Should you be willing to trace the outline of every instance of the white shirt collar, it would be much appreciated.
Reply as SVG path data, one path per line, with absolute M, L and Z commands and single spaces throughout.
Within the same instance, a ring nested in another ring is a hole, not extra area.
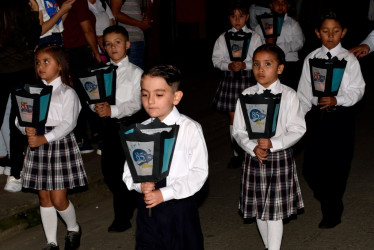
M 279 79 L 278 79 L 267 88 L 265 88 L 259 83 L 257 83 L 258 89 L 257 94 L 261 94 L 265 91 L 263 90 L 270 90 L 272 94 L 277 94 L 281 92 L 281 89 Z
M 166 124 L 167 125 L 174 125 L 176 122 L 180 117 L 181 116 L 179 112 L 175 106 L 174 105 L 173 109 L 162 122 Z M 152 123 L 153 121 L 156 118 L 152 118 Z
M 252 31 L 245 25 L 246 26 L 243 26 L 241 30 L 247 33 Z M 233 26 L 229 31 L 233 32 L 237 32 L 239 30 L 236 30 Z
M 42 80 L 42 81 L 45 85 L 52 86 L 53 86 L 53 89 L 55 89 L 62 84 L 63 84 L 61 80 L 61 77 L 60 76 L 58 77 L 48 84 L 45 80 Z
M 331 56 L 333 57 L 337 55 L 338 53 L 339 55 L 339 53 L 342 48 L 342 46 L 340 42 L 337 46 L 330 50 L 328 50 L 323 44 L 322 47 L 322 52 L 323 54 L 327 54 L 327 52 L 330 52 Z
M 123 64 L 124 66 L 128 64 L 129 62 L 128 56 L 127 56 L 120 61 L 121 62 L 116 63 L 111 60 L 113 59 L 110 59 L 111 63 L 118 66 L 119 67 L 121 67 Z

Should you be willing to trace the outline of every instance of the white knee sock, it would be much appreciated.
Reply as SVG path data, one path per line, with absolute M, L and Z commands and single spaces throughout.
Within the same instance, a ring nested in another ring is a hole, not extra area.
M 234 147 L 234 143 L 236 143 L 232 135 L 233 127 L 233 125 L 230 125 L 230 135 L 231 143 L 233 150 L 234 156 L 238 156 L 238 154 L 235 149 Z
M 282 238 L 283 232 L 283 222 L 282 220 L 272 221 L 265 221 L 258 219 L 256 219 L 257 225 L 263 241 L 265 248 L 267 248 L 270 250 L 279 250 L 281 245 Z
M 283 231 L 283 222 L 282 220 L 279 220 L 275 221 L 267 221 L 268 225 L 268 249 L 271 250 L 279 250 L 281 246 Z
M 257 225 L 259 231 L 264 244 L 265 248 L 268 248 L 268 228 L 267 221 L 259 220 L 261 219 L 256 219 Z
M 40 211 L 42 223 L 46 237 L 48 243 L 55 243 L 57 246 L 57 228 L 58 220 L 56 210 L 53 206 L 51 207 L 41 207 L 40 205 Z
M 67 230 L 69 231 L 73 231 L 78 232 L 79 230 L 79 226 L 76 220 L 76 216 L 75 209 L 72 203 L 69 200 L 69 206 L 64 211 L 60 211 L 58 209 L 57 211 L 65 222 L 67 226 Z

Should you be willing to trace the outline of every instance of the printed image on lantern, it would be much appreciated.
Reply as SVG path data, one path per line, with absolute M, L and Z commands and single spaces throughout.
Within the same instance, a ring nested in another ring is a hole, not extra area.
M 117 66 L 110 63 L 105 64 L 107 65 L 90 68 L 87 71 L 80 74 L 79 79 L 82 84 L 77 86 L 84 94 L 86 100 L 89 104 L 93 104 L 106 101 L 110 104 L 115 104 L 116 77 L 116 72 Z
M 252 34 L 251 33 L 247 33 L 241 30 L 237 32 L 226 32 L 225 35 L 225 39 L 231 62 L 232 61 L 243 61 L 246 59 L 250 42 Z
M 275 135 L 276 130 L 279 111 L 281 98 L 281 93 L 275 95 L 269 92 L 271 90 L 265 90 L 263 94 L 244 95 L 240 95 L 239 98 L 242 109 L 245 122 L 249 138 L 251 139 L 266 138 L 270 138 Z
M 41 125 L 45 124 L 47 119 L 51 96 L 53 88 L 52 86 L 45 85 L 41 83 L 37 85 L 31 85 L 27 84 L 22 88 L 15 89 L 11 94 L 12 98 L 12 105 L 16 106 L 18 111 L 16 114 L 18 118 L 18 121 L 21 126 L 35 127 L 36 128 Z
M 319 97 L 330 96 L 336 96 L 339 90 L 341 82 L 345 69 L 347 62 L 345 59 L 339 60 L 335 57 L 331 59 L 325 59 L 317 58 L 309 59 L 311 79 L 312 86 L 313 96 Z
M 273 13 L 265 13 L 256 17 L 263 33 L 264 37 L 267 38 L 276 37 L 280 35 L 284 19 L 284 15 L 280 15 L 272 12 Z

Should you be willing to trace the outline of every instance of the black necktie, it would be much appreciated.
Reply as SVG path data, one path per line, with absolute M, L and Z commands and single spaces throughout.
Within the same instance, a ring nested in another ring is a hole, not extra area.
M 331 59 L 332 56 L 330 52 L 327 52 L 326 54 L 329 60 L 330 59 Z

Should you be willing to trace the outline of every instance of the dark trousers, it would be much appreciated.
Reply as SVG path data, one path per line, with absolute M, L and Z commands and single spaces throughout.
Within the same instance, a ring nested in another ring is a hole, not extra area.
M 132 218 L 136 205 L 136 201 L 137 193 L 134 191 L 129 191 L 122 178 L 124 170 L 125 156 L 119 134 L 120 125 L 117 119 L 108 118 L 100 119 L 102 123 L 102 145 L 101 166 L 104 179 L 108 187 L 113 194 L 114 219 L 120 223 L 126 223 Z
M 83 46 L 71 49 L 67 49 L 68 54 L 69 58 L 69 63 L 72 80 L 74 86 L 81 84 L 78 77 L 81 71 L 85 71 L 89 68 L 95 65 L 96 62 L 92 56 L 92 50 L 87 46 Z M 82 141 L 82 139 L 88 142 L 90 138 L 89 139 L 88 132 L 88 125 L 90 125 L 90 129 L 92 134 L 96 132 L 97 126 L 94 125 L 98 123 L 98 117 L 95 113 L 91 111 L 84 97 L 84 93 L 81 93 L 80 88 L 74 88 L 78 94 L 82 107 L 82 109 L 79 115 L 76 128 L 75 127 L 74 132 L 75 136 L 78 143 Z
M 342 199 L 344 194 L 353 156 L 354 142 L 354 115 L 353 108 L 338 107 L 336 111 L 329 112 L 325 111 L 321 111 L 318 107 L 313 106 L 312 110 L 306 115 L 307 129 L 305 141 L 306 146 L 305 150 L 303 174 L 311 189 L 313 190 L 315 198 L 320 202 L 322 213 L 324 219 L 333 222 L 340 221 L 344 208 Z
M 27 141 L 25 136 L 21 133 L 15 125 L 16 112 L 18 112 L 15 106 L 12 104 L 11 112 L 9 120 L 4 120 L 4 115 L 9 95 L 14 88 L 19 87 L 23 87 L 25 83 L 31 84 L 35 83 L 35 73 L 34 68 L 30 68 L 17 72 L 4 74 L 0 74 L 0 82 L 1 86 L 0 97 L 0 125 L 4 122 L 9 122 L 10 134 L 10 156 L 9 154 L 11 170 L 11 175 L 18 179 L 23 166 L 23 161 L 24 157 L 23 154 L 25 145 Z

